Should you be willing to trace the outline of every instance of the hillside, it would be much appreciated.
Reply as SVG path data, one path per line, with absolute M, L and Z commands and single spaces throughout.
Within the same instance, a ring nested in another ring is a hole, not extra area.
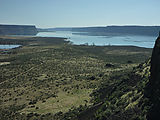
M 151 56 L 152 49 L 143 48 L 131 46 L 104 46 L 72 45 L 68 41 L 64 41 L 64 38 L 31 37 L 9 37 L 4 37 L 0 39 L 2 43 L 4 42 L 8 43 L 12 42 L 23 43 L 22 48 L 13 49 L 9 50 L 8 54 L 3 54 L 3 51 L 0 52 L 0 64 L 1 62 L 0 71 L 3 74 L 0 74 L 0 116 L 1 120 L 22 119 L 30 119 L 50 120 L 63 119 L 61 120 L 70 119 L 81 119 L 90 117 L 93 118 L 101 118 L 112 115 L 110 114 L 115 107 L 120 110 L 123 105 L 125 100 L 131 97 L 128 101 L 125 108 L 128 109 L 136 104 L 131 102 L 142 96 L 141 89 L 137 92 L 137 88 L 131 88 L 140 82 L 138 80 L 130 82 L 129 77 L 136 79 L 140 76 L 132 77 L 136 72 L 130 73 L 134 67 L 135 71 L 143 69 L 142 65 L 138 68 L 139 64 L 143 62 Z M 135 95 L 134 100 L 130 95 Z M 119 99 L 124 93 L 123 99 Z M 117 103 L 114 107 L 115 100 Z M 104 105 L 110 105 L 107 107 Z M 111 112 L 107 112 L 108 109 Z
M 23 25 L 0 25 L 0 35 L 36 35 L 37 34 L 37 30 L 35 26 Z
M 160 103 L 160 86 L 160 81 L 159 83 L 160 77 L 160 62 L 159 64 L 160 58 L 159 52 L 160 48 L 160 37 L 157 38 L 157 39 L 153 50 L 151 59 L 146 60 L 146 62 L 140 64 L 132 69 L 115 72 L 106 80 L 101 84 L 99 88 L 94 91 L 91 95 L 93 99 L 92 100 L 94 101 L 94 105 L 87 108 L 80 108 L 72 111 L 65 116 L 66 117 L 62 116 L 61 119 L 63 119 L 69 116 L 73 116 L 71 117 L 78 120 L 157 120 L 159 119 L 160 109 L 159 111 Z

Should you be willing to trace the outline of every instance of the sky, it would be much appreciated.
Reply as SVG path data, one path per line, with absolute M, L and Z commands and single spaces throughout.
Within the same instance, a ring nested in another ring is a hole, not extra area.
M 160 25 L 160 0 L 0 0 L 0 24 L 12 24 L 37 25 L 35 26 L 41 28 L 62 27 L 75 27 L 96 26 L 119 25 Z

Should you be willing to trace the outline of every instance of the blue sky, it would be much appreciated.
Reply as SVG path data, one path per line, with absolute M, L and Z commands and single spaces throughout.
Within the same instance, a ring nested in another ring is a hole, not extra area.
M 0 0 L 0 24 L 20 24 L 35 25 L 38 27 L 44 28 L 51 27 L 69 27 L 92 26 L 96 26 L 119 25 L 160 25 L 160 0 Z

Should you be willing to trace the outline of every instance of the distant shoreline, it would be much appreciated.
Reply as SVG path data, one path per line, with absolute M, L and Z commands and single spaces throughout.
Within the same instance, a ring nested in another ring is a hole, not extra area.
M 28 45 L 28 44 L 27 42 L 40 40 L 41 39 L 59 39 L 63 40 L 63 41 L 68 43 L 69 45 L 70 41 L 68 41 L 68 38 L 62 37 L 47 37 L 31 36 L 16 36 L 6 35 L 4 36 L 0 35 L 0 45 L 16 45 L 18 44 L 22 46 L 17 47 L 15 48 L 19 48 L 22 47 L 26 45 Z M 133 47 L 142 48 L 151 49 L 153 48 L 141 47 L 133 45 L 90 45 L 82 44 L 76 45 L 78 44 L 73 44 L 71 45 L 78 46 L 88 46 L 103 47 Z

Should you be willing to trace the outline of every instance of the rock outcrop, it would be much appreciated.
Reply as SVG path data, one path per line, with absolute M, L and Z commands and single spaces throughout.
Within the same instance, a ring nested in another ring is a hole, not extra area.
M 155 43 L 155 45 L 153 49 L 151 60 L 151 68 L 150 70 L 151 74 L 149 82 L 147 87 L 146 88 L 146 95 L 149 99 L 151 108 L 150 109 L 148 114 L 147 117 L 148 120 L 157 120 L 159 119 L 160 111 L 160 34 Z
M 37 34 L 37 30 L 35 26 L 25 25 L 0 25 L 0 35 L 36 35 Z

